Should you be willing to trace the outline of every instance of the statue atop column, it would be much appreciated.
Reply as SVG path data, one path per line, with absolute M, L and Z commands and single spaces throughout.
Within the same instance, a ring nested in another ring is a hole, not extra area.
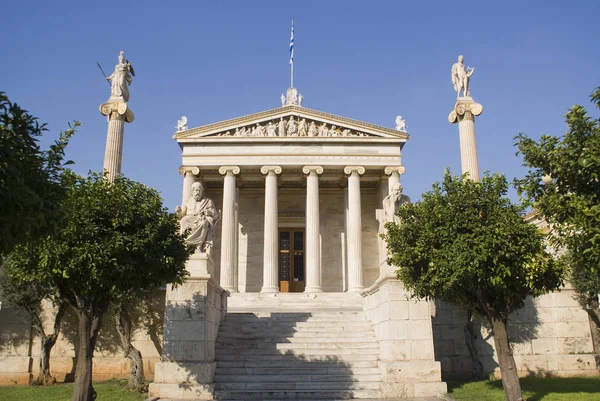
M 191 187 L 191 196 L 182 207 L 177 207 L 176 212 L 180 219 L 180 226 L 181 234 L 189 230 L 186 240 L 187 244 L 196 248 L 196 253 L 205 253 L 209 254 L 213 245 L 214 228 L 221 217 L 213 201 L 207 197 L 203 196 L 204 186 L 201 182 L 194 182 Z
M 454 88 L 457 92 L 457 99 L 461 97 L 461 92 L 463 92 L 465 97 L 470 97 L 469 81 L 474 72 L 474 67 L 465 67 L 464 62 L 464 58 L 462 55 L 458 55 L 458 60 L 452 67 L 451 73 L 452 81 Z
M 128 86 L 132 83 L 133 77 L 135 77 L 135 72 L 130 62 L 124 58 L 124 52 L 120 51 L 119 57 L 113 73 L 105 79 L 111 83 L 111 96 L 109 101 L 121 101 L 128 102 L 130 97 Z

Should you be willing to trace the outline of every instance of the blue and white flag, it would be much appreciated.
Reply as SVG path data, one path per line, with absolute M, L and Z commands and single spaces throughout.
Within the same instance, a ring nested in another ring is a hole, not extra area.
M 290 59 L 289 64 L 293 64 L 294 56 L 294 25 L 292 20 L 291 36 L 290 41 Z

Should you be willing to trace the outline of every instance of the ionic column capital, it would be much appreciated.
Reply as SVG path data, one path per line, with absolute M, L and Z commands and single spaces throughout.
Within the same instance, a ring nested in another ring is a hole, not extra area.
M 344 174 L 348 176 L 352 175 L 354 173 L 358 173 L 356 174 L 363 175 L 365 172 L 365 168 L 362 166 L 346 166 L 344 169 Z
M 195 166 L 180 166 L 178 170 L 179 174 L 183 175 L 184 177 L 188 175 L 198 176 L 200 174 L 200 170 L 199 167 Z
M 237 166 L 221 166 L 219 169 L 219 173 L 222 175 L 238 175 L 240 172 L 240 168 Z
M 262 174 L 273 174 L 278 175 L 282 173 L 282 168 L 279 166 L 262 166 L 260 170 Z
M 101 114 L 107 116 L 109 120 L 117 120 L 115 119 L 123 120 L 129 123 L 134 122 L 134 116 L 133 112 L 129 109 L 128 104 L 124 102 L 109 102 L 102 104 L 99 108 Z
M 459 99 L 456 103 L 453 110 L 451 112 L 448 117 L 449 123 L 455 123 L 460 121 L 464 119 L 469 120 L 474 120 L 474 116 L 478 116 L 482 113 L 483 109 L 482 105 L 476 102 L 471 99 Z
M 384 168 L 384 171 L 385 175 L 391 175 L 395 173 L 399 175 L 403 175 L 406 171 L 406 170 L 405 166 L 401 165 L 399 166 L 388 166 Z
M 313 173 L 319 175 L 323 174 L 324 170 L 322 166 L 305 166 L 302 168 L 303 174 L 307 175 L 311 175 Z

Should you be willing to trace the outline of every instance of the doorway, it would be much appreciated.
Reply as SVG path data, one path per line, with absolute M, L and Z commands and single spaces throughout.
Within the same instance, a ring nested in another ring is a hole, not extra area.
M 305 268 L 304 245 L 304 228 L 279 228 L 279 286 L 280 292 L 303 292 L 305 288 Z

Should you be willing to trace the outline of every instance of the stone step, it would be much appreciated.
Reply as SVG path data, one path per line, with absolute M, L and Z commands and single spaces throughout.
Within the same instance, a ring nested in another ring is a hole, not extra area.
M 374 334 L 372 330 L 362 330 L 348 331 L 350 332 L 332 331 L 325 332 L 321 331 L 298 331 L 291 333 L 287 332 L 283 333 L 279 333 L 272 331 L 268 333 L 258 332 L 241 332 L 229 331 L 219 332 L 217 340 L 227 338 L 244 338 L 249 339 L 272 338 L 272 337 L 283 338 L 354 338 L 358 337 L 363 338 L 369 338 L 374 341 Z
M 286 390 L 261 390 L 253 391 L 245 390 L 241 391 L 225 390 L 219 390 L 215 392 L 215 399 L 222 400 L 315 400 L 334 400 L 357 399 L 377 399 L 382 398 L 382 392 L 379 390 L 359 390 L 337 391 L 328 391 Z
M 280 367 L 217 367 L 214 376 L 237 375 L 241 376 L 246 375 L 296 375 L 300 376 L 309 375 L 345 375 L 349 374 L 356 375 L 380 375 L 381 371 L 379 367 L 332 367 L 329 365 L 321 368 L 313 367 L 298 368 Z
M 216 347 L 217 349 L 226 350 L 277 350 L 300 349 L 327 349 L 331 350 L 344 349 L 379 349 L 378 343 L 374 342 L 357 341 L 353 342 L 299 342 L 281 343 L 283 342 L 266 342 L 256 341 L 252 343 L 217 342 Z
M 215 383 L 215 390 L 258 390 L 262 391 L 283 390 L 323 390 L 327 391 L 344 390 L 380 390 L 382 384 L 380 381 L 370 382 L 354 382 L 350 381 L 336 382 L 301 382 L 297 381 L 275 382 L 269 382 L 264 382 L 221 382 Z
M 217 356 L 217 366 L 222 366 L 221 361 L 251 362 L 255 362 L 259 361 L 263 362 L 282 361 L 289 361 L 292 363 L 302 357 L 312 357 L 308 360 L 300 360 L 300 362 L 328 362 L 332 365 L 336 363 L 340 364 L 345 364 L 346 362 L 365 361 L 378 361 L 378 354 L 354 354 L 330 355 L 332 353 L 325 351 L 320 353 L 314 354 L 293 354 L 291 353 L 287 355 L 283 354 L 245 354 L 219 353 Z
M 225 375 L 215 374 L 214 379 L 215 383 L 219 383 L 223 382 L 230 383 L 247 383 L 270 382 L 291 382 L 295 383 L 306 382 L 327 382 L 348 383 L 379 382 L 383 379 L 380 374 L 364 375 L 344 374 L 340 375 L 320 374 L 311 374 L 311 372 L 305 372 L 305 374 L 285 374 L 281 372 L 276 374 L 256 375 L 241 375 L 229 374 Z
M 263 358 L 269 356 L 288 355 L 288 357 L 294 355 L 298 356 L 307 355 L 328 355 L 332 356 L 353 355 L 370 355 L 379 356 L 379 347 L 371 348 L 338 348 L 328 347 L 326 348 L 302 348 L 280 349 L 234 349 L 236 350 L 217 348 L 216 351 L 216 357 L 233 355 L 234 356 L 254 356 L 258 358 Z
M 342 320 L 344 319 L 336 320 L 292 320 L 284 321 L 280 320 L 260 319 L 252 320 L 241 322 L 234 320 L 236 319 L 230 320 L 225 319 L 220 325 L 227 326 L 231 326 L 236 327 L 243 323 L 244 326 L 253 327 L 255 326 L 260 327 L 268 326 L 287 327 L 320 327 L 324 325 L 327 326 L 348 326 L 371 327 L 371 323 L 366 320 Z
M 266 368 L 273 369 L 350 369 L 375 368 L 378 368 L 378 360 L 374 358 L 361 360 L 348 360 L 344 362 L 324 359 L 325 360 L 313 360 L 309 361 L 286 357 L 286 358 L 278 360 L 259 361 L 254 358 L 250 358 L 247 360 L 233 360 L 235 359 L 226 360 L 220 359 L 217 363 L 217 369 L 262 369 Z
M 372 328 L 368 325 L 356 326 L 348 326 L 336 325 L 326 326 L 322 325 L 306 326 L 285 327 L 277 326 L 252 326 L 248 325 L 238 326 L 221 325 L 219 329 L 219 334 L 232 333 L 254 333 L 266 336 L 266 338 L 270 334 L 279 336 L 280 335 L 294 335 L 298 332 L 312 332 L 316 333 L 335 332 L 335 333 L 346 332 L 356 333 L 359 332 L 372 332 Z
M 364 315 L 356 313 L 320 313 L 298 314 L 290 313 L 280 314 L 274 313 L 252 314 L 248 314 L 228 313 L 225 319 L 226 322 L 249 322 L 265 320 L 282 322 L 299 321 L 316 321 L 320 322 L 339 321 L 366 321 L 366 317 Z
M 254 344 L 290 343 L 361 343 L 374 341 L 374 333 L 367 333 L 361 336 L 333 337 L 300 336 L 278 337 L 245 336 L 220 336 L 217 340 L 217 345 L 222 344 L 224 345 L 235 344 L 241 347 L 246 346 L 251 346 Z

